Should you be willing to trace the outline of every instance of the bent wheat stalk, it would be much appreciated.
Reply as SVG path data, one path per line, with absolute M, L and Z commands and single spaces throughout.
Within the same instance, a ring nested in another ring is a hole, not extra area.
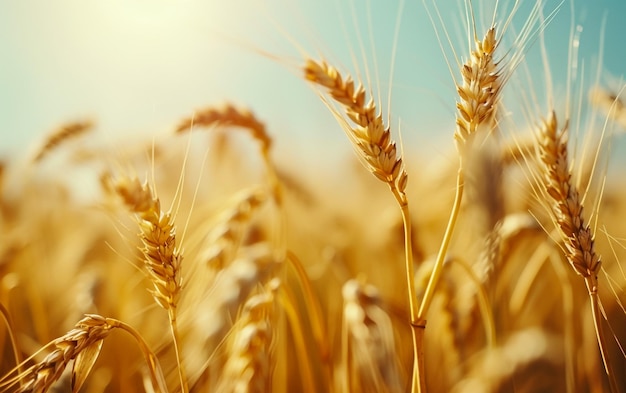
M 168 392 L 158 360 L 138 333 L 131 326 L 112 318 L 107 318 L 93 314 L 88 314 L 75 325 L 74 329 L 46 345 L 41 349 L 54 348 L 42 361 L 21 372 L 16 368 L 18 375 L 0 382 L 0 388 L 2 392 L 13 391 L 17 393 L 34 392 L 46 392 L 61 376 L 70 361 L 74 361 L 72 373 L 72 390 L 77 392 L 86 379 L 100 352 L 103 341 L 109 334 L 112 329 L 119 328 L 130 333 L 137 342 L 147 361 L 154 389 L 158 392 Z M 19 368 L 31 360 L 34 355 L 22 363 Z M 13 389 L 17 383 L 22 383 L 17 389 Z
M 326 88 L 333 99 L 343 106 L 345 113 L 352 125 L 339 113 L 334 113 L 352 143 L 359 158 L 364 165 L 374 176 L 388 185 L 401 209 L 405 236 L 405 264 L 414 352 L 414 359 L 412 383 L 412 392 L 425 391 L 425 385 L 423 364 L 419 355 L 422 351 L 423 327 L 418 321 L 416 292 L 413 284 L 414 274 L 410 212 L 407 198 L 405 193 L 408 177 L 402 158 L 397 151 L 396 144 L 392 141 L 389 127 L 385 125 L 373 99 L 366 102 L 366 93 L 362 84 L 356 84 L 349 76 L 344 79 L 338 70 L 324 62 L 318 62 L 308 58 L 304 67 L 305 79 Z
M 584 278 L 590 300 L 596 334 L 605 369 L 608 376 L 612 392 L 619 391 L 616 383 L 612 365 L 608 358 L 607 347 L 601 325 L 602 321 L 599 307 L 597 275 L 601 267 L 601 260 L 594 248 L 594 238 L 591 229 L 584 219 L 583 214 L 583 207 L 577 189 L 572 185 L 567 152 L 567 123 L 559 131 L 555 113 L 551 112 L 549 118 L 545 120 L 538 134 L 538 151 L 543 173 L 542 180 L 546 196 L 549 201 L 552 218 L 559 232 L 565 246 L 565 255 L 570 265 L 578 275 Z

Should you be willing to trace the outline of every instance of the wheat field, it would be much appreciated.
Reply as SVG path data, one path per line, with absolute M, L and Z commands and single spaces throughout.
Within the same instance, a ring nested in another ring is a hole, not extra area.
M 332 61 L 333 54 L 308 51 L 284 31 L 279 32 L 301 57 L 294 59 L 244 44 L 245 49 L 297 79 L 316 98 L 336 134 L 344 134 L 345 156 L 328 159 L 327 153 L 337 151 L 333 141 L 311 146 L 306 164 L 280 140 L 282 119 L 265 116 L 254 104 L 226 100 L 190 110 L 190 115 L 174 120 L 167 130 L 102 140 L 96 120 L 70 121 L 33 141 L 31 150 L 0 161 L 0 392 L 626 392 L 626 294 L 626 188 L 623 169 L 613 153 L 626 126 L 622 85 L 599 78 L 584 84 L 553 85 L 551 69 L 527 62 L 526 54 L 536 48 L 549 63 L 550 24 L 569 3 L 539 1 L 482 3 L 462 1 L 457 31 L 441 18 L 442 2 L 423 2 L 454 88 L 440 93 L 451 109 L 448 129 L 437 130 L 437 155 L 416 154 L 417 150 L 394 112 L 383 76 L 353 54 L 353 67 Z M 570 65 L 560 73 L 584 72 L 573 66 L 579 35 L 575 33 L 558 39 L 569 44 Z M 538 73 L 546 83 L 532 84 Z M 453 35 L 465 34 L 458 46 Z

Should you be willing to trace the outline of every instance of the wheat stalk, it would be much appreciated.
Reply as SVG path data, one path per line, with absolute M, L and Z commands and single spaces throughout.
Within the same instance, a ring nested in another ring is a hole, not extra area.
M 463 196 L 464 184 L 464 171 L 463 160 L 469 141 L 481 127 L 493 127 L 495 118 L 495 110 L 499 101 L 503 80 L 500 76 L 494 54 L 498 44 L 495 27 L 491 27 L 486 34 L 482 41 L 475 40 L 476 47 L 472 52 L 470 58 L 461 68 L 462 82 L 456 86 L 460 99 L 457 103 L 456 130 L 454 136 L 459 156 L 459 168 L 457 173 L 456 192 L 452 210 L 450 216 L 432 273 L 418 311 L 418 317 L 425 325 L 425 319 L 438 281 L 441 275 L 445 258 L 454 229 Z
M 175 228 L 170 213 L 165 213 L 161 210 L 160 201 L 153 193 L 152 189 L 147 183 L 141 184 L 137 178 L 131 179 L 122 178 L 115 184 L 115 190 L 127 206 L 136 216 L 141 231 L 140 236 L 143 243 L 142 252 L 144 256 L 145 267 L 154 289 L 150 291 L 157 303 L 168 312 L 178 365 L 180 383 L 183 393 L 188 392 L 188 388 L 178 342 L 177 315 L 177 308 L 182 286 L 182 278 L 180 272 L 181 263 L 183 258 L 176 246 Z
M 613 392 L 619 391 L 616 384 L 611 362 L 608 358 L 607 349 L 601 326 L 601 317 L 599 309 L 598 288 L 597 276 L 601 267 L 601 260 L 594 247 L 594 237 L 591 229 L 583 217 L 583 207 L 578 191 L 572 184 L 568 158 L 567 139 L 567 123 L 563 128 L 558 129 L 556 114 L 552 111 L 548 118 L 544 121 L 538 135 L 538 152 L 540 161 L 542 165 L 542 179 L 553 220 L 565 245 L 565 255 L 570 265 L 576 273 L 584 279 L 589 295 L 597 338 L 604 364 Z
M 405 266 L 410 318 L 414 351 L 414 364 L 412 378 L 412 392 L 425 391 L 424 369 L 421 360 L 423 327 L 419 320 L 415 290 L 413 283 L 414 277 L 414 270 L 411 229 L 412 225 L 407 197 L 405 191 L 408 179 L 402 158 L 398 152 L 395 143 L 391 138 L 390 128 L 385 125 L 373 99 L 366 102 L 366 93 L 362 84 L 356 85 L 350 76 L 343 78 L 337 69 L 324 62 L 317 62 L 309 58 L 304 65 L 305 79 L 326 88 L 333 99 L 344 107 L 345 114 L 354 125 L 350 126 L 339 114 L 335 113 L 338 119 L 343 119 L 343 128 L 352 143 L 359 158 L 370 172 L 377 178 L 387 184 L 400 207 L 403 219 L 405 251 Z

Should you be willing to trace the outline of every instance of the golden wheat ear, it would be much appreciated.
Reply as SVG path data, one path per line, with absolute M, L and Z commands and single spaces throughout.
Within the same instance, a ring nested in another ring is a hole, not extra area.
M 215 125 L 218 126 L 237 126 L 242 128 L 248 130 L 253 138 L 259 141 L 263 151 L 267 151 L 271 148 L 272 140 L 267 132 L 264 124 L 248 109 L 236 106 L 230 103 L 226 103 L 221 106 L 212 106 L 198 111 L 191 117 L 182 120 L 175 129 L 175 132 L 180 133 L 192 130 L 193 126 L 208 127 Z
M 82 136 L 93 128 L 93 123 L 90 121 L 83 121 L 79 122 L 75 122 L 66 124 L 60 127 L 45 138 L 40 148 L 34 153 L 33 162 L 37 163 L 42 161 L 49 153 L 63 144 L 71 140 Z
M 267 199 L 267 193 L 260 189 L 255 188 L 253 189 L 245 190 L 233 196 L 234 201 L 232 206 L 223 211 L 218 220 L 217 224 L 211 230 L 207 236 L 206 244 L 208 243 L 206 250 L 202 253 L 200 258 L 209 266 L 216 271 L 224 269 L 235 258 L 237 251 L 242 245 L 245 233 L 249 229 L 251 220 L 253 215 L 263 204 Z
M 354 145 L 356 153 L 370 172 L 380 180 L 388 184 L 395 194 L 404 194 L 407 182 L 407 176 L 402 159 L 397 150 L 395 142 L 391 138 L 390 129 L 383 123 L 382 114 L 378 112 L 375 102 L 370 99 L 367 103 L 365 89 L 361 84 L 356 85 L 350 76 L 343 78 L 337 69 L 324 62 L 308 59 L 303 67 L 305 79 L 326 88 L 333 99 L 343 106 L 345 113 L 353 125 L 345 123 L 344 130 Z
M 273 324 L 275 309 L 275 294 L 280 284 L 280 279 L 273 279 L 263 288 L 262 292 L 249 297 L 243 306 L 242 312 L 229 337 L 228 350 L 228 358 L 221 373 L 220 378 L 216 391 L 221 393 L 238 392 L 263 393 L 272 390 L 271 371 L 273 367 L 272 345 L 275 333 Z
M 115 187 L 117 194 L 121 197 L 128 208 L 136 215 L 141 232 L 140 236 L 144 246 L 142 250 L 147 273 L 155 287 L 151 292 L 156 302 L 167 311 L 176 310 L 182 286 L 182 279 L 180 272 L 182 256 L 176 246 L 175 228 L 169 213 L 164 213 L 161 208 L 159 199 L 153 195 L 151 187 L 147 184 L 141 184 L 138 179 L 122 179 L 118 181 Z
M 120 321 L 94 314 L 88 314 L 76 324 L 74 328 L 64 335 L 47 344 L 42 349 L 51 348 L 52 350 L 42 361 L 30 367 L 16 376 L 11 378 L 6 377 L 0 381 L 0 388 L 3 393 L 9 391 L 19 393 L 48 391 L 60 377 L 69 364 L 73 360 L 71 384 L 73 392 L 78 392 L 84 383 L 100 353 L 103 342 L 113 329 L 119 328 L 130 333 L 137 342 L 147 361 L 154 391 L 165 393 L 167 389 L 161 369 L 156 357 L 149 349 L 146 343 L 134 329 Z M 24 362 L 21 366 L 32 360 L 32 356 Z
M 344 361 L 346 391 L 375 392 L 398 392 L 402 390 L 403 386 L 396 361 L 397 357 L 391 320 L 383 306 L 383 302 L 377 290 L 374 286 L 361 283 L 353 279 L 344 284 L 342 291 L 344 301 L 343 318 Z
M 476 41 L 476 47 L 472 52 L 470 58 L 461 68 L 462 82 L 457 85 L 457 92 L 460 98 L 456 105 L 458 112 L 456 123 L 457 127 L 454 136 L 460 150 L 467 142 L 468 138 L 482 126 L 494 126 L 496 111 L 503 85 L 503 79 L 500 74 L 494 54 L 497 47 L 496 31 L 495 27 L 491 27 L 486 34 L 482 41 Z
M 192 130 L 194 126 L 206 127 L 217 126 L 231 126 L 238 127 L 249 132 L 253 139 L 259 142 L 261 149 L 261 153 L 268 175 L 274 198 L 277 203 L 281 205 L 282 199 L 282 190 L 276 168 L 272 162 L 270 155 L 270 151 L 272 144 L 272 139 L 267 131 L 265 124 L 257 118 L 251 110 L 237 106 L 231 103 L 225 103 L 220 106 L 211 106 L 198 111 L 191 117 L 185 119 L 176 127 L 175 132 L 180 133 Z

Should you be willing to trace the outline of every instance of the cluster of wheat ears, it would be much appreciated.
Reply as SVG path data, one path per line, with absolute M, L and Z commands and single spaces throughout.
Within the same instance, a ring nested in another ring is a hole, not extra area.
M 364 168 L 339 170 L 342 179 L 360 192 L 343 197 L 323 182 L 327 175 L 311 180 L 291 168 L 274 164 L 271 130 L 250 111 L 229 103 L 210 107 L 182 121 L 171 133 L 148 141 L 137 140 L 118 150 L 88 143 L 92 123 L 69 123 L 47 137 L 24 165 L 6 161 L 0 168 L 0 310 L 4 321 L 0 330 L 0 392 L 82 391 L 215 392 L 452 392 L 626 391 L 626 357 L 620 343 L 626 342 L 626 311 L 621 301 L 626 278 L 621 263 L 626 257 L 619 235 L 625 231 L 626 188 L 611 182 L 600 155 L 608 137 L 585 138 L 585 149 L 573 151 L 568 123 L 580 114 L 552 105 L 532 119 L 529 133 L 507 132 L 503 98 L 529 44 L 540 41 L 552 13 L 544 18 L 539 1 L 517 39 L 503 48 L 510 19 L 478 32 L 468 1 L 469 52 L 461 54 L 456 73 L 456 122 L 450 140 L 459 160 L 410 165 L 383 116 L 368 87 L 323 60 L 304 58 L 300 72 L 336 117 L 370 176 L 360 176 Z M 596 108 L 604 108 L 605 129 L 626 117 L 617 94 L 597 88 L 591 96 Z M 90 189 L 89 198 L 77 198 L 77 184 Z

